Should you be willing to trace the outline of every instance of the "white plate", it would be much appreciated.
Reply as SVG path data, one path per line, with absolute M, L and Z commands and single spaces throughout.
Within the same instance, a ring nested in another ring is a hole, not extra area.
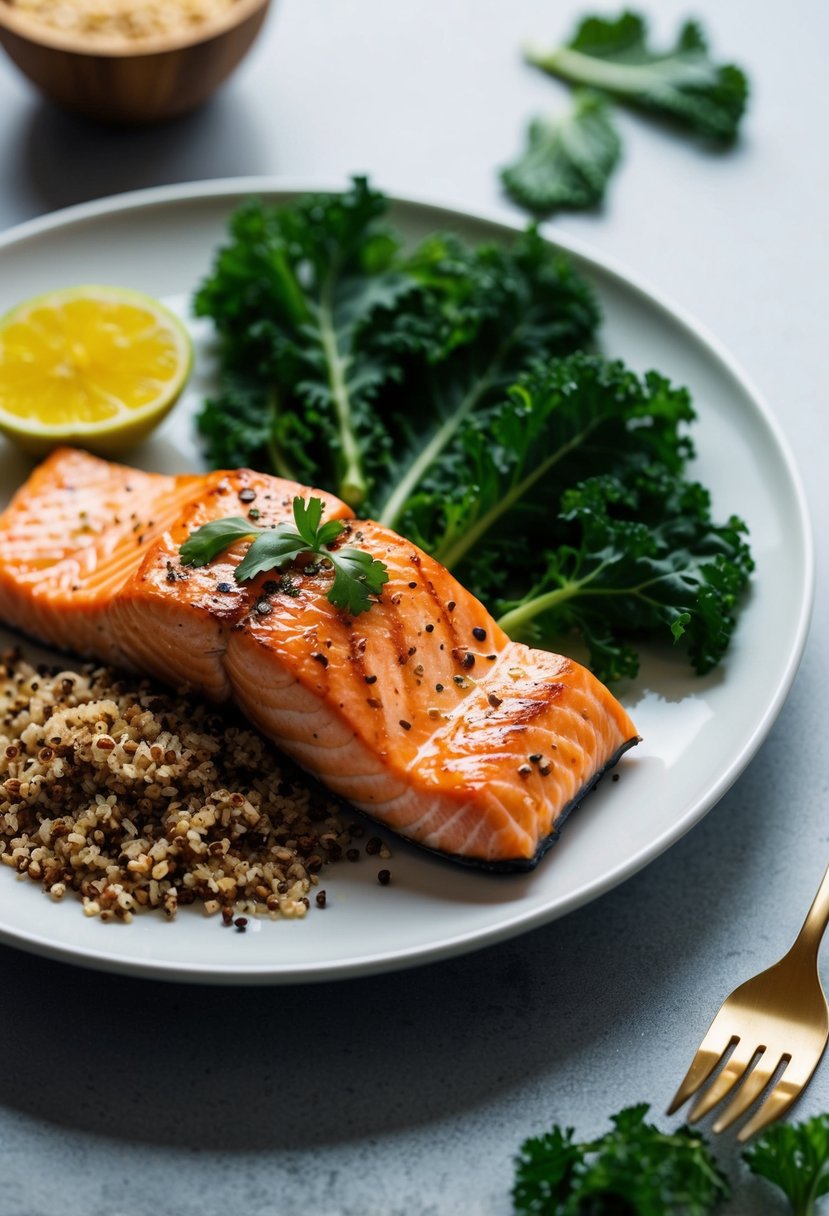
M 567 823 L 562 838 L 530 876 L 489 876 L 460 869 L 397 842 L 390 864 L 394 880 L 386 889 L 376 882 L 376 858 L 334 868 L 324 878 L 330 906 L 300 922 L 263 922 L 241 935 L 186 908 L 172 925 L 148 915 L 125 927 L 86 919 L 74 901 L 53 905 L 35 884 L 0 871 L 0 939 L 60 959 L 101 968 L 169 979 L 240 983 L 324 980 L 398 968 L 482 947 L 553 919 L 601 895 L 646 864 L 684 834 L 721 797 L 760 747 L 791 685 L 804 645 L 814 588 L 811 537 L 804 497 L 791 458 L 767 406 L 732 361 L 692 323 L 616 270 L 562 241 L 599 292 L 606 316 L 602 331 L 603 348 L 641 370 L 653 366 L 691 388 L 700 419 L 695 429 L 699 477 L 712 488 L 716 514 L 740 513 L 749 522 L 757 567 L 751 597 L 724 665 L 705 679 L 697 678 L 680 663 L 651 659 L 625 699 L 645 740 L 621 765 L 619 782 L 606 782 Z M 250 192 L 286 200 L 298 192 L 275 180 L 245 179 L 158 189 L 85 205 L 23 225 L 0 238 L 0 313 L 29 295 L 82 282 L 119 284 L 160 296 L 186 315 L 188 296 L 205 273 L 234 206 Z M 201 358 L 185 399 L 153 439 L 133 454 L 134 464 L 169 473 L 201 467 L 192 421 L 210 371 L 205 329 L 196 329 Z M 511 229 L 479 218 L 402 200 L 394 205 L 393 220 L 412 238 L 438 228 L 451 228 L 471 239 L 509 239 Z M 22 481 L 30 466 L 0 442 L 0 494 L 4 499 Z

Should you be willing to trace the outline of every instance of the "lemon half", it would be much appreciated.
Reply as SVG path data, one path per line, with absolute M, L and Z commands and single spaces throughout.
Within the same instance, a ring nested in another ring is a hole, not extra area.
M 103 454 L 118 451 L 144 438 L 170 410 L 182 391 L 192 367 L 192 344 L 184 324 L 159 301 L 134 290 L 105 286 L 80 286 L 51 292 L 26 301 L 0 319 L 0 428 L 28 453 L 39 456 L 59 443 L 74 443 Z

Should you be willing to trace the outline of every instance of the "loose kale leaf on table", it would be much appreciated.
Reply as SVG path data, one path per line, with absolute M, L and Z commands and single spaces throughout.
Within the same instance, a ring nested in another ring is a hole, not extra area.
M 603 199 L 608 179 L 619 158 L 621 142 L 611 120 L 606 100 L 593 90 L 581 89 L 576 91 L 570 111 L 547 118 L 537 118 L 529 125 L 526 149 L 516 161 L 501 171 L 501 179 L 508 194 L 515 203 L 539 217 L 564 209 L 587 209 L 597 206 Z
M 645 19 L 627 10 L 616 19 L 593 15 L 582 20 L 570 42 L 549 52 L 533 49 L 526 54 L 529 61 L 543 70 L 570 83 L 600 89 L 617 100 L 667 118 L 709 140 L 724 143 L 734 141 L 746 104 L 749 89 L 744 71 L 732 64 L 717 65 L 710 56 L 706 39 L 699 24 L 690 20 L 682 27 L 675 45 L 663 52 L 651 49 Z

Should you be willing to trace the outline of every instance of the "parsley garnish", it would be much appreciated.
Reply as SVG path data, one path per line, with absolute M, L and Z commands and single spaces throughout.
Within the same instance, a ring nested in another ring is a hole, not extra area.
M 794 1216 L 815 1216 L 818 1198 L 829 1194 L 829 1114 L 823 1114 L 793 1125 L 780 1124 L 764 1132 L 744 1154 L 744 1158 L 752 1172 L 765 1178 L 780 1188 L 788 1199 Z
M 573 1129 L 554 1126 L 550 1132 L 525 1142 L 516 1161 L 516 1176 L 513 1191 L 514 1212 L 523 1216 L 617 1216 L 705 1216 L 730 1194 L 728 1182 L 712 1158 L 702 1134 L 685 1128 L 669 1134 L 644 1121 L 649 1108 L 643 1104 L 623 1110 L 611 1118 L 613 1128 L 595 1141 L 580 1143 L 573 1139 Z
M 205 566 L 237 540 L 255 537 L 235 572 L 236 582 L 244 582 L 270 570 L 282 570 L 303 555 L 318 555 L 334 568 L 334 579 L 327 597 L 331 603 L 355 616 L 368 611 L 388 580 L 387 568 L 383 562 L 372 558 L 368 552 L 354 548 L 331 549 L 331 545 L 344 531 L 345 525 L 337 519 L 322 523 L 323 501 L 318 498 L 311 498 L 306 502 L 299 495 L 293 499 L 294 529 L 288 523 L 265 529 L 254 527 L 248 519 L 229 517 L 213 521 L 197 529 L 181 547 L 180 555 L 183 565 Z

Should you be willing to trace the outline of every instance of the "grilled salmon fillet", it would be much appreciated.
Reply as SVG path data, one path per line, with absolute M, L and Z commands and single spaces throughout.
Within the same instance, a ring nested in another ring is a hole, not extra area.
M 398 833 L 445 856 L 494 868 L 531 868 L 543 853 L 568 811 L 639 736 L 624 708 L 589 671 L 567 658 L 510 641 L 480 603 L 441 565 L 398 535 L 370 521 L 356 521 L 347 505 L 327 493 L 246 470 L 174 477 L 136 471 L 62 448 L 35 471 L 0 518 L 0 619 L 50 644 L 157 676 L 222 702 L 233 700 L 270 739 L 329 788 Z M 286 586 L 276 574 L 237 584 L 233 574 L 248 545 L 242 540 L 203 569 L 182 566 L 178 549 L 197 527 L 214 519 L 253 511 L 259 526 L 290 521 L 294 495 L 322 498 L 325 518 L 340 518 L 347 526 L 339 542 L 362 548 L 386 564 L 390 581 L 370 611 L 353 618 L 326 599 L 333 572 L 297 564 Z

